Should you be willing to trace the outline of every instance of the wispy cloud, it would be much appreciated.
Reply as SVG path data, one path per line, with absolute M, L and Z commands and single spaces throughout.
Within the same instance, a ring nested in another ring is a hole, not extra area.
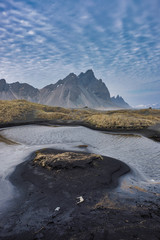
M 53 82 L 63 77 L 70 72 L 74 72 L 78 74 L 88 68 L 93 68 L 97 76 L 103 79 L 111 90 L 112 94 L 119 93 L 127 97 L 129 101 L 134 102 L 134 94 L 128 95 L 128 92 L 135 88 L 141 81 L 142 85 L 151 80 L 155 80 L 160 74 L 160 24 L 159 15 L 160 3 L 156 0 L 135 1 L 121 0 L 123 1 L 115 0 L 111 1 L 102 0 L 100 5 L 98 1 L 90 0 L 84 1 L 83 5 L 81 0 L 61 1 L 56 0 L 53 4 L 50 0 L 42 1 L 38 1 L 2 0 L 0 4 L 0 49 L 1 53 L 0 64 L 0 69 L 1 77 L 5 77 L 7 81 L 23 81 L 41 87 L 48 83 Z

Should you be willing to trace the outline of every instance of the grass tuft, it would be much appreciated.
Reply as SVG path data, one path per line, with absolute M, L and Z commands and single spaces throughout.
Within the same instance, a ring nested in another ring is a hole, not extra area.
M 89 109 L 67 109 L 59 107 L 53 107 L 39 104 L 26 101 L 27 100 L 14 100 L 10 101 L 4 100 L 0 100 L 0 124 L 11 123 L 16 123 L 34 121 L 53 121 L 59 120 L 63 122 L 68 120 L 77 122 L 79 121 L 92 127 L 100 129 L 143 129 L 156 124 L 160 122 L 160 110 L 152 109 L 130 110 L 101 111 Z

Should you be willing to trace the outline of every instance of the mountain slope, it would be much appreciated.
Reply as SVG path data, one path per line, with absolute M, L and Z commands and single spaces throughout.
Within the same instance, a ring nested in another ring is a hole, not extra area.
M 17 82 L 9 84 L 6 83 L 5 79 L 1 79 L 0 82 L 0 99 L 3 100 L 23 99 L 28 100 L 34 102 L 38 102 L 39 100 L 39 90 L 26 83 L 21 83 Z
M 116 96 L 118 97 L 113 97 L 111 98 L 112 102 L 121 108 L 128 108 L 128 103 L 125 102 L 123 98 L 118 95 Z
M 118 97 L 111 97 L 108 89 L 101 79 L 99 80 L 96 78 L 92 70 L 89 70 L 84 73 L 80 73 L 78 76 L 73 73 L 71 73 L 61 81 L 60 79 L 57 83 L 48 85 L 41 89 L 37 89 L 26 83 L 21 83 L 17 82 L 9 84 L 8 85 L 4 79 L 0 79 L 0 99 L 8 100 L 17 99 L 23 99 L 43 104 L 54 106 L 58 106 L 72 108 L 81 108 L 86 106 L 90 108 L 104 109 L 109 108 L 129 108 L 130 106 L 124 101 L 122 97 L 116 96 Z

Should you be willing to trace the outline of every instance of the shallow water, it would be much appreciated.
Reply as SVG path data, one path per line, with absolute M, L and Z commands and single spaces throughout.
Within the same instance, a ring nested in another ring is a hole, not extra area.
M 2 131 L 3 135 L 10 139 L 20 143 L 20 145 L 7 145 L 3 143 L 0 143 L 0 187 L 1 191 L 0 200 L 0 211 L 7 205 L 7 201 L 11 200 L 15 195 L 16 191 L 7 179 L 9 174 L 13 171 L 15 166 L 26 159 L 29 154 L 37 149 L 50 147 L 59 149 L 70 150 L 87 151 L 116 158 L 128 164 L 134 171 L 131 176 L 130 174 L 127 181 L 133 184 L 137 184 L 142 187 L 147 186 L 152 187 L 154 182 L 154 191 L 158 192 L 159 190 L 160 175 L 160 169 L 159 165 L 160 161 L 160 144 L 144 137 L 139 135 L 130 135 L 108 134 L 83 127 L 53 127 L 29 125 L 27 126 L 21 126 L 9 128 Z M 88 149 L 82 149 L 75 147 L 79 145 L 88 145 Z

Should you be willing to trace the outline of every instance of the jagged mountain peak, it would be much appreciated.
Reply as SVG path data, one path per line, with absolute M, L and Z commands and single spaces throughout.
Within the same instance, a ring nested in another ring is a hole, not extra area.
M 77 75 L 73 73 L 68 74 L 63 80 L 66 81 L 68 80 L 77 78 Z
M 8 91 L 9 87 L 8 84 L 7 84 L 5 79 L 0 79 L 0 91 Z
M 77 75 L 73 73 L 71 73 L 65 78 L 68 78 L 73 77 L 71 78 L 75 77 L 73 78 L 77 77 Z
M 25 99 L 31 101 L 53 106 L 58 106 L 72 108 L 81 108 L 86 106 L 91 108 L 104 109 L 108 108 L 112 109 L 117 108 L 129 108 L 129 106 L 123 99 L 123 98 L 118 95 L 111 98 L 109 91 L 102 79 L 97 80 L 92 69 L 88 69 L 85 73 L 81 72 L 78 76 L 73 73 L 68 74 L 62 81 L 61 79 L 55 83 L 46 86 L 40 90 L 26 83 L 21 83 L 17 82 L 9 84 L 7 84 L 5 80 L 1 79 L 0 82 L 0 99 Z
M 69 84 L 67 83 L 71 84 L 75 84 L 75 82 L 76 82 L 78 78 L 76 74 L 72 73 L 71 73 L 63 79 L 63 83 Z
M 95 77 L 94 73 L 92 69 L 88 69 L 90 70 L 87 70 L 84 74 L 91 78 L 95 78 Z
M 7 85 L 6 80 L 4 79 L 0 79 L 0 86 L 3 87 L 1 86 L 5 87 L 3 86 Z
M 92 69 L 90 69 L 85 72 L 86 73 L 81 72 L 78 76 L 78 78 L 85 78 L 85 80 L 90 80 L 90 81 L 94 79 L 96 79 L 94 73 Z
M 4 79 L 0 79 L 0 83 L 6 83 L 6 80 Z
M 122 97 L 118 95 L 116 97 L 114 96 L 111 98 L 113 103 L 114 103 L 118 106 L 122 108 L 129 108 L 131 107 L 127 104 L 129 103 L 126 103 Z

